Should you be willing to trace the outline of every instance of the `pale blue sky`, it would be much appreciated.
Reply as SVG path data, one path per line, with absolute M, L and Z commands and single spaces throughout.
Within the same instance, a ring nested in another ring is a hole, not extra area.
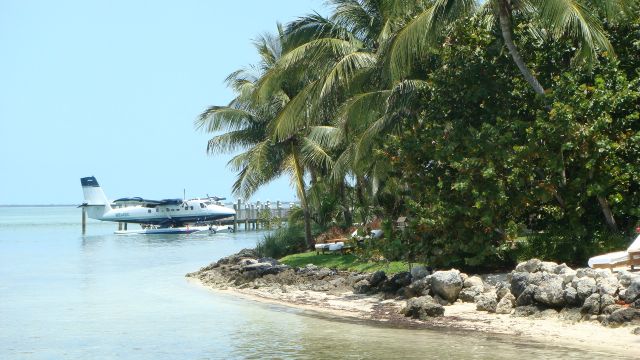
M 191 0 L 175 1 L 0 0 L 0 152 L 2 159 L 0 174 L 0 204 L 82 203 L 79 177 L 95 175 L 109 197 L 140 196 L 150 198 L 182 197 L 184 187 L 189 198 L 209 194 L 229 197 L 235 174 L 225 167 L 230 155 L 211 157 L 205 154 L 207 135 L 194 130 L 193 121 L 208 105 L 224 105 L 233 97 L 222 81 L 231 72 L 258 60 L 251 40 L 263 32 L 274 32 L 277 21 L 286 23 L 312 11 L 327 13 L 323 0 L 293 0 L 271 1 L 248 0 L 220 1 Z M 294 200 L 294 193 L 287 178 L 282 178 L 254 195 L 254 200 Z

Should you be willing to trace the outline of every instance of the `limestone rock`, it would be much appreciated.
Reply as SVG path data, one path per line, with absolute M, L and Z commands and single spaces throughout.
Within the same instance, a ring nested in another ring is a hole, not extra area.
M 611 315 L 608 316 L 607 321 L 607 325 L 614 326 L 640 319 L 640 310 L 635 309 L 631 308 L 625 308 L 614 311 Z
M 412 280 L 412 276 L 410 272 L 401 272 L 396 274 L 389 280 L 391 281 L 400 287 L 403 287 L 411 284 Z
M 562 288 L 563 282 L 559 276 L 555 276 L 555 278 L 549 280 L 543 283 L 535 289 L 534 294 L 534 299 L 538 302 L 547 306 L 557 308 L 562 307 L 565 303 L 563 287 Z
M 462 289 L 463 283 L 458 270 L 451 270 L 449 271 L 439 271 L 431 275 L 431 288 L 434 294 L 436 294 L 451 303 L 455 301 Z
M 429 275 L 430 273 L 425 266 L 419 265 L 417 266 L 413 266 L 411 270 L 412 279 L 415 281 L 416 280 L 421 279 Z
M 529 272 L 519 272 L 515 271 L 517 272 L 512 273 L 510 282 L 511 288 L 511 293 L 517 298 L 523 293 L 529 284 Z
M 600 295 L 596 293 L 595 293 L 586 298 L 581 308 L 581 312 L 584 314 L 588 314 L 597 315 L 600 313 L 601 304 L 600 300 Z
M 542 263 L 541 260 L 535 258 L 518 264 L 515 269 L 516 272 L 526 272 L 530 273 L 538 271 L 540 264 Z
M 497 304 L 495 312 L 499 314 L 510 314 L 513 310 L 515 303 L 515 297 L 510 293 L 508 293 L 501 298 Z
M 621 286 L 625 287 L 625 288 L 629 286 L 634 279 L 639 278 L 640 278 L 639 274 L 632 273 L 626 270 L 623 270 L 617 273 L 617 277 L 619 281 Z
M 601 277 L 596 280 L 596 290 L 601 294 L 605 294 L 613 296 L 616 296 L 618 293 L 620 285 L 617 278 L 613 276 L 608 277 Z
M 376 287 L 381 284 L 381 283 L 387 279 L 387 277 L 384 271 L 380 270 L 375 272 L 374 272 L 370 279 L 369 278 L 370 286 L 372 287 Z
M 516 305 L 519 306 L 528 306 L 533 304 L 534 300 L 535 291 L 537 287 L 538 286 L 532 285 L 530 285 L 526 287 L 526 289 L 517 297 L 516 301 Z
M 581 268 L 576 270 L 576 277 L 579 278 L 589 277 L 590 278 L 595 279 L 599 276 L 595 269 L 587 268 Z
M 413 298 L 408 300 L 406 305 L 401 311 L 402 314 L 408 317 L 425 320 L 429 318 L 429 317 L 440 316 L 444 314 L 444 307 L 441 305 L 436 303 L 434 299 L 430 296 L 421 296 L 423 297 Z
M 594 278 L 582 276 L 577 278 L 572 281 L 572 287 L 576 288 L 578 301 L 581 303 L 588 297 L 596 291 L 596 282 Z
M 474 287 L 474 286 L 484 288 L 484 284 L 481 278 L 477 276 L 471 276 L 464 280 L 463 287 L 463 288 L 467 288 Z
M 437 294 L 433 296 L 433 299 L 439 304 L 443 306 L 445 306 L 451 304 L 447 300 L 442 298 L 438 295 Z
M 624 294 L 624 297 L 620 297 L 627 303 L 632 303 L 638 299 L 640 299 L 640 278 L 634 278 L 630 283 L 626 290 Z
M 548 262 L 544 261 L 543 263 L 542 261 L 538 267 L 538 271 L 550 273 L 555 273 L 555 270 L 558 265 L 557 263 L 553 262 Z
M 476 297 L 483 293 L 484 291 L 484 287 L 474 286 L 462 289 L 458 296 L 461 301 L 466 302 L 474 302 Z
M 476 309 L 481 311 L 496 312 L 497 304 L 497 297 L 495 292 L 489 292 L 478 295 L 475 299 Z
M 632 330 L 632 334 L 636 335 L 640 335 L 640 327 L 637 327 Z
M 582 305 L 581 304 L 577 295 L 577 293 L 576 289 L 571 286 L 566 286 L 563 292 L 564 297 L 566 305 L 570 307 L 574 307 Z
M 428 276 L 417 280 L 413 282 L 408 286 L 406 288 L 411 291 L 412 295 L 418 297 L 426 295 L 430 295 L 431 285 L 431 280 L 430 276 Z
M 507 295 L 512 295 L 510 289 L 510 287 L 508 283 L 500 283 L 496 288 L 496 292 L 498 300 L 500 300 Z

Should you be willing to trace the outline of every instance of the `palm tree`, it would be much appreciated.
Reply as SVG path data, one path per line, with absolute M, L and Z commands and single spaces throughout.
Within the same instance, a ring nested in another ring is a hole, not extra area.
M 544 94 L 544 89 L 533 72 L 523 59 L 513 39 L 514 17 L 518 14 L 531 21 L 539 36 L 556 39 L 567 35 L 579 44 L 573 60 L 590 64 L 597 60 L 598 50 L 603 51 L 607 54 L 615 54 L 602 26 L 603 21 L 614 22 L 637 7 L 638 0 L 492 0 L 486 2 L 475 0 L 433 0 L 425 2 L 422 12 L 410 19 L 406 26 L 399 32 L 391 52 L 391 71 L 394 77 L 401 78 L 407 74 L 416 55 L 436 49 L 438 43 L 447 33 L 455 22 L 469 17 L 480 12 L 498 20 L 502 38 L 514 62 L 525 79 L 537 94 Z M 401 8 L 416 6 L 411 2 L 398 2 L 397 6 Z
M 248 69 L 239 70 L 231 74 L 226 81 L 237 95 L 227 106 L 212 106 L 205 110 L 196 121 L 196 127 L 211 133 L 224 132 L 211 138 L 208 143 L 207 150 L 209 154 L 226 153 L 245 150 L 228 161 L 231 168 L 239 173 L 233 187 L 234 194 L 248 198 L 260 187 L 284 174 L 289 174 L 297 190 L 305 216 L 305 238 L 309 247 L 313 246 L 308 202 L 305 187 L 305 167 L 318 165 L 329 160 L 327 155 L 312 141 L 298 134 L 293 134 L 286 138 L 275 138 L 274 133 L 274 122 L 291 101 L 286 86 L 274 88 L 267 94 L 256 94 L 261 90 L 258 85 L 273 69 L 282 56 L 283 34 L 280 26 L 278 35 L 264 35 L 254 42 L 262 59 L 259 64 Z

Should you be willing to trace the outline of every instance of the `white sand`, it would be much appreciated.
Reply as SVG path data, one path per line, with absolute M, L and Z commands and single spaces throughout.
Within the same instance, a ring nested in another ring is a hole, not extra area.
M 383 300 L 375 296 L 358 295 L 351 292 L 336 294 L 313 291 L 301 291 L 289 286 L 267 287 L 256 289 L 243 289 L 231 288 L 217 289 L 204 285 L 210 289 L 256 301 L 286 306 L 338 317 L 398 324 L 410 327 L 440 327 L 479 331 L 487 333 L 515 335 L 521 338 L 529 338 L 535 341 L 556 345 L 590 349 L 615 354 L 640 357 L 640 335 L 631 334 L 635 326 L 623 326 L 615 329 L 603 326 L 597 322 L 588 321 L 572 322 L 556 318 L 535 319 L 502 314 L 495 314 L 476 310 L 474 304 L 466 303 L 458 303 L 445 307 L 445 315 L 428 321 L 409 319 L 397 313 L 404 305 L 406 301 L 394 300 Z M 202 284 L 196 278 L 190 280 Z

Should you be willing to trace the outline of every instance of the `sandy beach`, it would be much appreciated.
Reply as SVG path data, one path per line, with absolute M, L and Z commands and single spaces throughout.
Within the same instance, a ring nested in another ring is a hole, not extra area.
M 356 294 L 352 292 L 334 293 L 298 290 L 291 286 L 271 286 L 259 288 L 212 287 L 204 284 L 197 279 L 191 277 L 190 281 L 217 292 L 243 298 L 248 300 L 300 309 L 309 312 L 337 318 L 368 321 L 368 323 L 409 328 L 444 328 L 504 335 L 530 339 L 541 343 L 586 349 L 629 357 L 640 357 L 640 335 L 633 334 L 634 326 L 623 326 L 615 328 L 605 327 L 595 321 L 572 321 L 557 317 L 533 318 L 477 311 L 475 304 L 458 302 L 445 307 L 445 315 L 426 321 L 405 317 L 398 312 L 405 304 L 404 300 L 385 300 L 378 296 Z

